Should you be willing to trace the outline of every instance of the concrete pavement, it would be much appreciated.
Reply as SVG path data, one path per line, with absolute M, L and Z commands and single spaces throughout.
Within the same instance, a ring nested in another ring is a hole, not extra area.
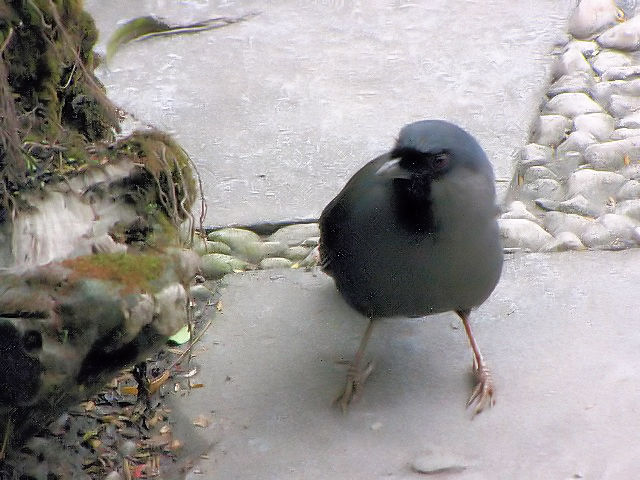
M 343 384 L 345 372 L 334 360 L 352 357 L 367 322 L 345 304 L 326 275 L 298 271 L 265 271 L 226 276 L 222 296 L 223 308 L 196 352 L 200 372 L 194 379 L 206 386 L 177 401 L 175 407 L 187 417 L 209 413 L 212 425 L 201 433 L 214 444 L 208 456 L 188 478 L 255 479 L 407 479 L 421 477 L 410 468 L 414 462 L 431 460 L 452 468 L 435 478 L 469 479 L 619 479 L 636 477 L 640 448 L 637 438 L 640 391 L 640 310 L 635 290 L 640 281 L 640 250 L 508 256 L 500 284 L 491 298 L 472 315 L 474 332 L 494 375 L 497 388 L 497 405 L 473 419 L 464 406 L 471 389 L 471 352 L 455 314 L 443 314 L 423 319 L 384 320 L 376 327 L 367 353 L 378 365 L 366 384 L 363 397 L 344 417 L 330 402 Z
M 354 172 L 366 162 L 389 148 L 402 125 L 423 118 L 444 118 L 459 124 L 477 136 L 494 164 L 502 193 L 512 177 L 512 154 L 525 143 L 546 85 L 551 58 L 547 55 L 563 30 L 570 1 L 541 0 L 531 1 L 485 0 L 415 2 L 388 0 L 292 0 L 277 2 L 224 0 L 172 2 L 157 0 L 104 2 L 88 0 L 84 3 L 95 19 L 100 32 L 100 49 L 119 21 L 153 13 L 177 24 L 221 16 L 236 16 L 257 10 L 261 14 L 243 23 L 201 34 L 152 39 L 129 45 L 117 54 L 110 65 L 97 71 L 114 102 L 144 121 L 172 133 L 197 163 L 203 179 L 208 206 L 207 226 L 314 218 Z

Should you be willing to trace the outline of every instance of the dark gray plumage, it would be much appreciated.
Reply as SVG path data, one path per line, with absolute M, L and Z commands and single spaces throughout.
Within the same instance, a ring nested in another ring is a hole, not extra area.
M 480 146 L 471 135 L 453 124 L 438 120 L 425 120 L 404 126 L 393 150 L 368 163 L 353 176 L 338 195 L 327 205 L 320 218 L 320 260 L 323 270 L 334 278 L 337 288 L 349 304 L 371 320 L 348 375 L 345 390 L 338 399 L 344 410 L 370 372 L 370 368 L 361 369 L 361 360 L 376 317 L 420 316 L 454 310 L 461 317 L 474 352 L 474 368 L 478 381 L 468 404 L 476 403 L 476 413 L 492 402 L 493 386 L 490 375 L 469 328 L 468 317 L 470 310 L 486 301 L 499 280 L 503 258 L 496 216 L 494 177 L 491 165 Z

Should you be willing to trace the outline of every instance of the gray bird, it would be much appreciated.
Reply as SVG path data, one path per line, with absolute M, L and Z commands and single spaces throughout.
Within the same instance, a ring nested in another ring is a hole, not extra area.
M 454 310 L 461 318 L 474 355 L 473 369 L 477 382 L 466 406 L 475 405 L 475 414 L 493 403 L 494 387 L 490 373 L 469 326 L 470 311 L 484 302 L 495 288 L 501 273 L 503 256 L 496 216 L 494 174 L 486 155 L 475 139 L 461 128 L 442 120 L 424 120 L 404 126 L 392 151 L 375 158 L 358 171 L 323 211 L 320 220 L 320 265 L 335 281 L 337 289 L 351 306 L 370 319 L 369 324 L 349 370 L 344 390 L 336 400 L 344 411 L 371 372 L 372 364 L 362 366 L 364 352 L 376 319 L 384 317 L 417 317 Z

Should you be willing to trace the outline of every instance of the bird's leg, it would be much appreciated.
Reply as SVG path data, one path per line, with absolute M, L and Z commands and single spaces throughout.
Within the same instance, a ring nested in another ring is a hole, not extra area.
M 492 406 L 495 402 L 493 397 L 494 393 L 494 386 L 490 371 L 485 362 L 471 330 L 469 323 L 469 310 L 460 310 L 455 312 L 460 316 L 464 326 L 465 331 L 472 349 L 474 357 L 473 362 L 473 371 L 477 382 L 467 403 L 467 406 L 475 405 L 474 415 L 480 413 L 487 405 Z
M 362 371 L 361 364 L 365 349 L 373 331 L 374 321 L 370 317 L 369 323 L 352 362 L 350 364 L 344 389 L 336 398 L 333 402 L 339 404 L 344 414 L 350 402 L 356 398 L 360 393 L 362 386 L 370 374 L 373 370 L 374 366 L 372 362 L 368 363 Z

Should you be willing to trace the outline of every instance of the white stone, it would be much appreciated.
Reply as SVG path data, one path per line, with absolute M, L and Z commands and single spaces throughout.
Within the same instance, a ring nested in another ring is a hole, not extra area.
M 536 165 L 544 165 L 550 162 L 553 156 L 553 149 L 550 147 L 533 143 L 531 143 L 524 146 L 520 152 L 520 162 L 523 167 L 527 168 Z
M 541 115 L 538 118 L 533 128 L 532 137 L 534 143 L 546 146 L 554 147 L 561 143 L 566 136 L 568 130 L 570 130 L 572 124 L 571 120 L 561 115 Z
M 580 115 L 574 118 L 574 127 L 576 131 L 582 131 L 590 134 L 599 141 L 603 141 L 608 140 L 615 126 L 615 121 L 613 117 L 606 113 L 591 113 Z
M 636 16 L 621 24 L 613 26 L 601 34 L 597 39 L 597 43 L 602 46 L 608 48 L 612 48 L 620 50 L 638 50 L 640 47 L 640 16 Z
M 572 118 L 582 114 L 591 113 L 602 112 L 603 108 L 586 94 L 584 93 L 563 93 L 555 96 L 549 100 L 543 109 L 543 113 L 550 113 L 563 115 Z
M 585 162 L 591 165 L 594 169 L 601 170 L 616 170 L 625 167 L 625 155 L 634 158 L 640 154 L 640 138 L 634 137 L 628 139 L 606 142 L 589 146 L 585 151 L 584 156 Z
M 591 66 L 579 48 L 575 46 L 571 45 L 563 54 L 558 57 L 554 66 L 555 76 L 558 77 L 576 72 L 592 72 Z
M 622 17 L 622 13 L 617 7 L 614 1 L 610 0 L 582 0 L 572 12 L 568 21 L 568 30 L 570 34 L 579 39 L 586 39 L 617 23 Z
M 549 242 L 553 240 L 553 236 L 547 232 L 535 222 L 524 219 L 498 219 L 503 245 L 506 248 L 516 248 L 534 251 L 541 251 Z
M 635 199 L 625 200 L 619 203 L 616 207 L 615 213 L 621 215 L 631 218 L 636 221 L 640 221 L 640 197 Z
M 593 69 L 600 75 L 602 74 L 611 68 L 627 67 L 633 64 L 632 58 L 627 53 L 607 50 L 609 51 L 602 51 L 593 59 L 592 64 Z
M 562 93 L 587 93 L 595 86 L 593 74 L 581 71 L 578 71 L 571 74 L 564 75 L 555 81 L 547 90 L 547 94 L 550 98 Z
M 514 201 L 508 206 L 508 211 L 502 214 L 499 218 L 506 219 L 524 219 L 532 221 L 537 222 L 538 220 L 535 215 L 528 211 L 525 204 L 520 201 Z
M 608 104 L 608 111 L 614 116 L 619 118 L 627 116 L 640 110 L 640 97 L 627 95 L 622 95 L 612 94 Z
M 598 171 L 591 169 L 582 169 L 572 173 L 567 182 L 567 192 L 569 197 L 581 194 L 586 198 L 597 203 L 604 203 L 609 197 L 614 196 L 625 181 L 625 177 L 617 173 L 604 171 Z
M 558 235 L 565 230 L 571 232 L 580 237 L 588 227 L 596 221 L 579 215 L 559 212 L 548 212 L 544 214 L 543 222 L 544 228 L 553 235 Z
M 553 241 L 546 245 L 543 250 L 549 252 L 558 251 L 577 250 L 581 250 L 586 249 L 584 245 L 576 234 L 567 231 L 563 231 L 558 234 Z
M 621 201 L 635 199 L 640 198 L 640 181 L 636 179 L 630 179 L 621 187 L 616 196 L 617 199 Z
M 560 183 L 556 180 L 549 178 L 540 178 L 529 183 L 525 183 L 522 188 L 522 193 L 530 199 L 544 198 L 554 200 L 561 200 L 564 196 L 564 191 Z
M 634 112 L 624 117 L 618 121 L 618 127 L 625 128 L 640 128 L 640 112 Z
M 614 130 L 610 136 L 611 140 L 619 140 L 631 138 L 636 137 L 640 137 L 640 128 L 620 128 L 615 130 Z
M 596 138 L 589 132 L 580 130 L 576 130 L 570 134 L 564 142 L 557 147 L 557 154 L 561 155 L 566 152 L 571 151 L 580 152 L 580 153 L 584 152 L 587 147 L 597 142 Z M 591 115 L 597 115 L 596 113 Z

